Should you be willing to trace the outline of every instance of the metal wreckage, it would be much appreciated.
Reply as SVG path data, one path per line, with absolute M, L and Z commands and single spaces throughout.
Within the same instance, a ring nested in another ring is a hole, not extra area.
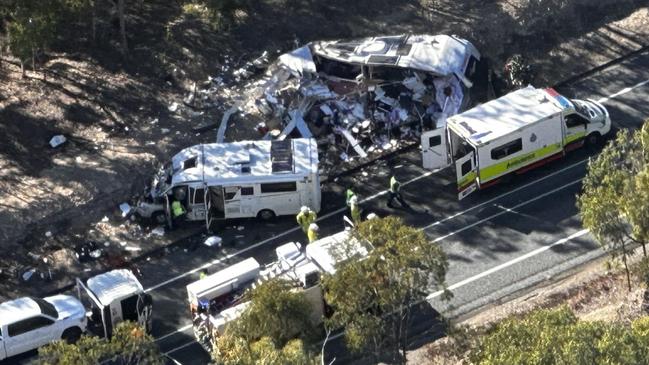
M 220 124 L 217 142 L 222 142 L 229 116 L 237 110 L 260 121 L 255 128 L 267 139 L 281 140 L 295 137 L 316 138 L 321 151 L 321 170 L 325 172 L 340 165 L 340 161 L 353 162 L 394 149 L 409 141 L 417 141 L 423 131 L 442 127 L 447 117 L 458 113 L 468 102 L 467 91 L 481 55 L 469 41 L 454 36 L 440 35 L 397 35 L 358 39 L 313 42 L 282 55 L 268 67 L 262 77 L 246 84 L 241 96 L 226 113 Z M 242 68 L 233 73 L 240 80 L 251 76 L 250 68 Z M 266 54 L 249 66 L 259 66 Z

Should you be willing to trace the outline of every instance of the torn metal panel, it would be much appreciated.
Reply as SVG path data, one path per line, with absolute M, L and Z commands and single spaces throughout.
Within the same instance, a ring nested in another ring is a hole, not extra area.
M 216 142 L 218 143 L 222 143 L 224 139 L 225 132 L 227 128 L 227 124 L 229 119 L 232 114 L 238 111 L 240 104 L 238 101 L 237 103 L 225 112 L 222 118 L 221 123 L 217 132 L 217 137 Z
M 309 46 L 307 45 L 284 54 L 279 57 L 279 65 L 287 68 L 295 77 L 302 77 L 306 73 L 316 73 L 316 68 Z
M 344 136 L 348 141 L 350 145 L 356 152 L 359 156 L 363 158 L 367 157 L 367 153 L 364 150 L 360 145 L 358 141 L 353 137 L 349 130 L 342 128 L 339 127 L 335 129 L 335 130 Z
M 480 55 L 475 48 L 469 41 L 452 36 L 444 35 L 399 35 L 395 36 L 374 37 L 355 40 L 345 40 L 314 42 L 312 46 L 314 55 L 352 64 L 391 66 L 429 72 L 444 76 L 456 73 L 464 74 L 470 57 L 480 59 Z

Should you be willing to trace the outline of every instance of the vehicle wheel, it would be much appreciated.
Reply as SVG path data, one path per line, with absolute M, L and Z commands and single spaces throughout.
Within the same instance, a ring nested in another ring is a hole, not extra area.
M 587 146 L 592 147 L 598 146 L 600 142 L 601 138 L 600 134 L 596 132 L 589 134 L 586 138 L 586 142 Z
M 81 336 L 82 332 L 80 328 L 76 327 L 71 327 L 73 328 L 69 328 L 64 331 L 61 338 L 69 344 L 73 344 L 77 342 Z
M 154 224 L 160 225 L 164 225 L 167 223 L 167 219 L 165 213 L 161 211 L 157 211 L 152 214 L 151 219 Z
M 261 219 L 267 221 L 274 218 L 276 216 L 274 212 L 272 210 L 264 209 L 259 212 L 257 216 Z

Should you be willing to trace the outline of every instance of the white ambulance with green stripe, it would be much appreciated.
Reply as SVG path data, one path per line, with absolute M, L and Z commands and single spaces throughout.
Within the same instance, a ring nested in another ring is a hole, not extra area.
M 602 104 L 593 100 L 571 100 L 560 95 L 553 89 L 539 89 L 528 86 L 454 116 L 449 117 L 446 121 L 446 126 L 422 134 L 422 146 L 424 167 L 430 169 L 439 169 L 455 163 L 459 199 L 462 199 L 474 191 L 495 184 L 510 174 L 519 174 L 563 156 L 569 151 L 587 144 L 597 144 L 603 136 L 609 132 L 611 124 L 608 112 Z

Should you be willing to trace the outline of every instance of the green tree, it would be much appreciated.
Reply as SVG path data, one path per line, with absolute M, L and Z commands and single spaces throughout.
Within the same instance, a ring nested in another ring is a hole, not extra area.
M 605 146 L 599 156 L 589 162 L 587 174 L 583 182 L 583 193 L 578 197 L 577 202 L 584 226 L 589 229 L 602 247 L 609 251 L 614 258 L 621 257 L 625 268 L 629 290 L 631 290 L 631 284 L 628 257 L 631 251 L 628 243 L 637 243 L 642 245 L 644 256 L 647 257 L 646 244 L 649 239 L 649 123 L 645 123 L 642 129 L 633 133 L 627 130 L 620 131 L 612 142 Z
M 311 344 L 316 339 L 313 323 L 311 319 L 313 311 L 312 305 L 302 292 L 291 290 L 295 287 L 289 282 L 281 279 L 272 279 L 263 283 L 247 293 L 246 298 L 250 303 L 241 316 L 226 327 L 224 335 L 219 337 L 214 345 L 213 357 L 219 364 L 307 364 L 315 361 L 315 356 L 304 346 Z
M 12 54 L 20 60 L 23 77 L 25 73 L 24 63 L 31 59 L 32 69 L 36 70 L 36 53 L 46 48 L 54 38 L 56 28 L 60 13 L 60 3 L 56 1 L 22 0 L 14 0 L 7 3 L 4 9 L 4 16 L 6 23 L 9 48 Z
M 97 337 L 84 335 L 76 344 L 69 344 L 63 341 L 56 341 L 39 349 L 39 356 L 35 363 L 42 365 L 92 365 L 104 362 L 117 365 L 163 364 L 164 360 L 153 338 L 137 325 L 131 322 L 122 322 L 117 326 L 113 335 L 110 340 Z
M 333 307 L 334 313 L 328 323 L 331 328 L 345 327 L 345 337 L 349 348 L 357 352 L 368 351 L 376 357 L 386 353 L 401 361 L 405 361 L 411 315 L 411 304 L 425 299 L 431 291 L 444 286 L 445 275 L 448 267 L 448 260 L 439 245 L 429 242 L 423 232 L 404 224 L 401 219 L 394 217 L 388 217 L 361 222 L 353 232 L 351 239 L 370 242 L 373 248 L 365 258 L 360 260 L 349 260 L 339 265 L 335 275 L 327 275 L 323 279 L 326 302 Z
M 569 308 L 538 310 L 521 317 L 507 318 L 479 340 L 479 345 L 471 351 L 469 358 L 472 363 L 484 365 L 507 364 L 532 365 L 553 364 L 587 365 L 608 364 L 647 364 L 649 360 L 646 356 L 648 346 L 646 341 L 649 330 L 649 321 L 645 318 L 636 320 L 630 328 L 615 323 L 597 322 L 580 322 Z

